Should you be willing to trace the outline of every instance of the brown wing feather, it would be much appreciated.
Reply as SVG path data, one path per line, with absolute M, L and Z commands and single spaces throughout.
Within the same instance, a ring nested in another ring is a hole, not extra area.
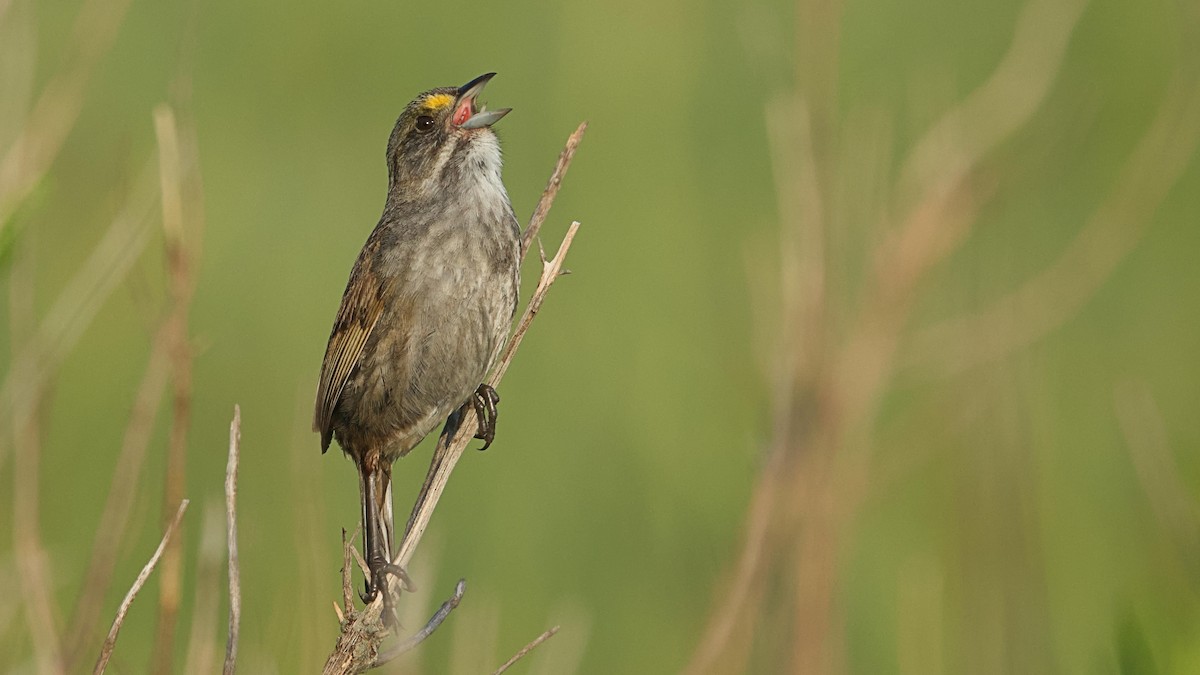
M 333 327 L 324 359 L 318 389 L 314 417 L 313 430 L 321 434 L 322 453 L 327 450 L 332 436 L 331 419 L 341 393 L 352 372 L 359 361 L 364 347 L 382 312 L 384 304 L 382 283 L 370 268 L 371 251 L 364 251 L 354 267 Z

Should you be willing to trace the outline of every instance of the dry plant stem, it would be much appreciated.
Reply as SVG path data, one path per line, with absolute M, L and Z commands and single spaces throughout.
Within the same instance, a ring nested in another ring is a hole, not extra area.
M 453 595 L 442 604 L 421 630 L 388 650 L 379 654 L 372 667 L 377 667 L 385 664 L 405 653 L 412 650 L 430 636 L 445 620 L 449 615 L 460 603 L 465 591 L 465 579 L 460 579 L 456 584 Z
M 358 565 L 365 578 L 369 578 L 369 568 L 354 545 L 362 530 L 362 523 L 360 522 L 351 536 L 347 538 L 345 528 L 342 529 L 342 544 L 343 550 L 342 585 L 345 615 L 349 615 L 353 609 L 352 572 L 351 563 L 352 559 Z
M 580 123 L 576 130 L 570 135 L 558 159 L 549 181 L 535 209 L 528 226 L 522 236 L 522 260 L 524 260 L 533 241 L 537 237 L 561 186 L 562 181 L 566 174 L 570 164 L 586 130 L 588 125 L 586 121 Z
M 353 596 L 352 591 L 351 554 L 351 543 L 347 538 L 346 530 L 343 527 L 341 531 L 342 539 L 343 558 L 342 575 L 342 592 L 344 612 L 339 611 L 339 622 L 343 621 L 345 616 L 349 615 L 353 608 L 352 601 Z
M 901 195 L 915 194 L 899 232 L 876 249 L 874 288 L 858 323 L 852 342 L 841 360 L 839 405 L 857 416 L 845 424 L 850 427 L 873 414 L 875 401 L 892 369 L 895 347 L 917 282 L 961 240 L 972 208 L 968 177 L 991 152 L 1030 120 L 1047 96 L 1064 59 L 1068 42 L 1087 4 L 1086 0 L 1071 0 L 1065 4 L 1052 0 L 1033 0 L 1021 11 L 1010 48 L 987 80 L 958 105 L 946 113 L 919 142 L 906 162 L 901 182 Z
M 234 672 L 237 653 L 241 607 L 239 562 L 238 557 L 236 509 L 237 477 L 240 450 L 241 426 L 240 406 L 235 405 L 233 417 L 230 427 L 228 457 L 225 482 L 226 527 L 228 556 L 228 573 L 230 608 L 227 643 L 223 674 L 230 675 Z
M 1047 335 L 1077 314 L 1116 270 L 1121 261 L 1136 247 L 1159 205 L 1181 177 L 1200 142 L 1200 81 L 1181 70 L 1174 75 L 1160 109 L 1124 166 L 1113 189 L 1057 260 L 987 309 L 943 321 L 916 334 L 911 353 L 905 366 L 932 370 L 951 375 L 984 362 L 996 360 Z
M 361 573 L 366 577 L 369 577 L 370 572 L 369 567 L 364 558 L 357 548 L 352 548 L 351 551 L 359 568 Z
M 802 524 L 789 547 L 795 562 L 794 620 L 798 637 L 791 645 L 791 668 L 798 672 L 830 672 L 839 670 L 843 651 L 841 624 L 835 599 L 839 578 L 838 554 L 846 528 L 856 514 L 869 464 L 869 426 L 894 369 L 895 356 L 920 280 L 962 241 L 979 200 L 972 192 L 970 177 L 984 157 L 1030 119 L 1047 94 L 1064 56 L 1066 44 L 1085 3 L 1077 2 L 1065 12 L 1045 0 L 1034 0 L 1023 12 L 1010 50 L 990 78 L 960 105 L 950 111 L 916 148 L 902 178 L 900 196 L 914 195 L 899 228 L 873 252 L 874 279 L 846 341 L 830 360 L 829 370 L 815 384 L 818 423 L 811 433 L 797 433 L 788 444 L 803 453 L 793 465 L 792 503 L 783 510 Z M 1026 76 L 1037 77 L 1038 84 L 1013 96 L 1014 81 Z M 834 493 L 831 485 L 852 487 Z
M 150 559 L 140 572 L 119 606 L 114 621 L 102 646 L 101 652 L 93 670 L 93 675 L 98 675 L 104 672 L 113 650 L 120 629 L 134 599 L 145 583 L 160 559 L 167 544 L 178 527 L 190 501 L 183 499 L 180 504 L 161 541 Z
M 63 673 L 59 626 L 50 592 L 49 561 L 40 534 L 39 495 L 41 444 L 40 432 L 47 393 L 43 388 L 26 393 L 37 401 L 31 415 L 23 426 L 13 426 L 15 454 L 13 480 L 13 551 L 20 578 L 21 594 L 38 673 Z M 32 244 L 25 240 L 14 257 L 10 275 L 9 298 L 11 343 L 15 352 L 25 346 L 35 324 L 33 280 Z
M 374 666 L 380 645 L 390 632 L 381 621 L 384 603 L 381 596 L 357 613 L 348 613 L 333 653 L 328 658 L 323 672 L 327 675 L 362 672 Z M 393 562 L 403 568 L 408 565 L 422 537 L 452 470 L 472 438 L 471 434 L 459 433 L 452 440 L 444 434 L 437 444 L 427 477 L 415 504 L 397 555 Z M 543 268 L 537 287 L 500 362 L 488 380 L 489 386 L 498 386 L 533 318 L 538 312 L 551 285 L 563 272 L 562 265 L 579 226 L 579 222 L 572 222 L 554 258 L 548 261 L 541 255 Z M 526 232 L 528 242 L 532 241 L 551 207 L 563 176 L 587 126 L 584 122 L 570 137 Z M 468 405 L 460 421 L 459 429 L 471 429 L 476 422 L 474 411 Z M 388 577 L 389 593 L 394 597 L 398 595 L 400 585 L 394 577 Z M 522 260 L 530 247 L 523 243 Z
M 804 203 L 781 202 L 784 271 L 781 371 L 789 379 L 776 383 L 776 420 L 773 443 L 784 455 L 781 466 L 769 460 L 755 489 L 755 513 L 762 507 L 769 515 L 767 524 L 751 513 L 736 578 L 716 607 L 731 616 L 713 615 L 688 672 L 722 672 L 731 655 L 750 653 L 756 631 L 739 629 L 764 617 L 766 596 L 756 592 L 763 574 L 796 579 L 789 604 L 795 640 L 770 646 L 792 672 L 818 673 L 842 670 L 843 647 L 837 603 L 839 549 L 864 495 L 871 448 L 869 429 L 895 366 L 896 355 L 920 281 L 962 241 L 980 199 L 970 179 L 982 160 L 1030 119 L 1047 95 L 1061 65 L 1067 43 L 1085 4 L 1083 0 L 1033 0 L 1022 12 L 1010 49 L 989 79 L 934 125 L 906 162 L 892 206 L 899 225 L 880 224 L 879 231 L 887 234 L 871 256 L 873 277 L 856 314 L 843 321 L 828 315 L 824 269 L 828 264 L 818 244 L 833 224 L 819 206 L 830 200 L 831 180 L 822 185 L 822 161 L 805 124 L 794 135 L 772 115 L 772 137 L 799 148 L 798 158 L 783 151 L 774 159 L 779 191 L 806 194 Z M 829 110 L 831 91 L 819 78 L 804 89 L 799 109 Z M 845 339 L 827 339 L 841 323 L 850 327 Z M 791 115 L 806 123 L 810 115 Z M 758 507 L 759 498 L 772 503 Z
M 960 181 L 988 154 L 1029 121 L 1047 97 L 1065 58 L 1071 35 L 1089 1 L 1085 0 L 1030 0 L 1019 14 L 1010 47 L 987 81 L 944 115 L 918 143 L 905 164 L 900 181 L 901 194 L 926 195 L 935 190 L 947 190 Z
M 323 675 L 338 675 L 344 673 L 357 673 L 383 665 L 414 648 L 430 636 L 460 603 L 465 591 L 465 580 L 459 579 L 453 595 L 445 601 L 420 631 L 385 652 L 379 652 L 379 644 L 390 632 L 380 623 L 377 610 L 372 621 L 363 621 L 361 617 L 369 612 L 369 608 L 362 614 L 348 613 L 339 639 L 338 648 L 328 659 L 323 670 Z M 368 607 L 377 607 L 383 603 L 377 602 Z
M 559 631 L 560 626 L 555 626 L 544 632 L 532 641 L 526 645 L 507 661 L 494 671 L 492 675 L 500 675 L 525 656 Z
M 172 375 L 172 416 L 164 481 L 164 516 L 182 497 L 186 480 L 186 443 L 191 414 L 192 354 L 188 336 L 188 312 L 194 288 L 193 275 L 194 255 L 185 236 L 184 175 L 178 127 L 173 110 L 163 103 L 154 109 L 154 123 L 159 153 L 159 168 L 165 253 L 170 299 L 170 311 L 166 322 Z M 159 616 L 151 671 L 165 675 L 172 670 L 175 630 L 182 586 L 181 538 L 175 538 L 164 553 L 160 575 Z
M 684 673 L 690 675 L 711 672 L 740 625 L 751 633 L 758 617 L 754 615 L 746 616 L 763 578 L 762 570 L 766 560 L 769 529 L 772 513 L 782 481 L 778 477 L 782 464 L 782 449 L 775 446 L 762 473 L 763 477 L 753 494 L 743 528 L 745 538 L 730 584 L 723 584 L 728 590 L 717 609 L 710 613 L 702 639 Z

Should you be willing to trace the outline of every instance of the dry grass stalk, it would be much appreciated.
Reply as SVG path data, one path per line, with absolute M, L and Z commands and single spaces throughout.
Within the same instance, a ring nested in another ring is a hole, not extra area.
M 165 254 L 170 301 L 170 308 L 165 324 L 171 368 L 172 394 L 172 414 L 164 479 L 164 517 L 169 513 L 169 508 L 182 498 L 186 481 L 187 434 L 190 425 L 192 386 L 192 349 L 188 334 L 188 314 L 195 287 L 195 266 L 198 255 L 192 242 L 199 242 L 199 237 L 189 237 L 189 225 L 194 224 L 185 215 L 188 211 L 184 202 L 188 169 L 182 156 L 180 130 L 173 110 L 167 104 L 161 104 L 154 109 L 154 123 L 159 155 L 159 169 Z M 182 566 L 181 553 L 182 537 L 178 537 L 168 547 L 163 558 L 160 576 L 159 615 L 152 672 L 165 674 L 171 671 L 178 609 L 182 594 Z
M 174 517 L 169 524 L 158 546 L 150 559 L 138 575 L 133 584 L 119 605 L 116 616 L 108 634 L 102 646 L 100 654 L 93 670 L 93 675 L 99 675 L 105 671 L 121 627 L 133 601 L 153 571 L 162 555 L 167 544 L 178 527 L 187 508 L 189 501 L 185 499 L 180 504 Z
M 522 235 L 522 261 L 527 254 L 533 241 L 537 237 L 561 186 L 562 181 L 565 176 L 576 151 L 587 128 L 587 122 L 582 122 L 569 137 L 559 157 L 546 187 L 536 206 L 529 225 Z
M 386 662 L 380 660 L 380 645 L 390 632 L 383 624 L 384 603 L 382 594 L 360 612 L 348 612 L 333 652 L 326 660 L 325 674 L 362 672 Z M 416 500 L 394 563 L 402 567 L 408 567 L 455 465 L 472 439 L 472 434 L 459 433 L 452 439 L 443 434 L 437 444 L 426 479 Z M 562 265 L 579 226 L 579 222 L 573 222 L 566 233 L 554 258 L 547 260 L 539 245 L 542 270 L 537 287 L 506 349 L 488 381 L 491 386 L 498 387 L 529 326 L 539 310 L 550 287 L 564 272 Z M 526 232 L 530 242 L 539 230 L 553 202 L 570 162 L 586 128 L 583 122 L 569 138 Z M 460 429 L 472 429 L 476 423 L 475 412 L 468 406 L 460 421 Z M 390 596 L 398 597 L 401 589 L 396 579 L 389 577 Z M 453 597 L 447 613 L 458 603 Z M 454 594 L 460 598 L 461 581 Z M 522 257 L 528 253 L 528 246 L 523 246 Z M 397 655 L 389 650 L 390 657 Z
M 228 558 L 228 578 L 230 605 L 226 652 L 223 671 L 224 675 L 230 675 L 234 672 L 237 654 L 241 609 L 241 599 L 240 572 L 238 556 L 236 508 L 237 476 L 240 450 L 241 428 L 240 406 L 235 405 L 233 417 L 230 427 L 228 457 L 225 482 L 226 525 Z
M 1130 156 L 1112 190 L 1056 261 L 986 309 L 945 320 L 916 333 L 905 366 L 949 375 L 1003 357 L 1048 335 L 1081 310 L 1137 245 L 1162 201 L 1182 176 L 1200 144 L 1200 79 L 1181 66 L 1174 76 L 1159 111 Z
M 532 651 L 559 631 L 560 626 L 555 626 L 540 635 L 522 648 L 502 665 L 494 671 L 492 675 L 500 675 Z
M 774 437 L 745 524 L 746 537 L 733 580 L 716 606 L 687 672 L 742 672 L 759 631 L 754 627 L 768 615 L 777 622 L 781 612 L 790 613 L 790 629 L 769 632 L 782 637 L 756 647 L 767 650 L 766 661 L 796 673 L 838 672 L 845 667 L 838 599 L 840 550 L 866 492 L 871 460 L 871 427 L 895 369 L 897 356 L 922 279 L 964 239 L 982 197 L 971 179 L 982 161 L 1029 120 L 1047 96 L 1085 3 L 1034 0 L 1023 11 L 1009 50 L 987 82 L 947 113 L 915 147 L 893 191 L 892 206 L 898 226 L 890 229 L 886 216 L 876 229 L 883 235 L 869 257 L 871 277 L 857 310 L 848 314 L 830 295 L 825 272 L 832 263 L 823 244 L 833 220 L 822 206 L 831 203 L 835 151 L 812 141 L 837 137 L 836 121 L 820 112 L 836 109 L 829 100 L 837 90 L 815 74 L 803 81 L 794 103 L 773 106 L 768 117 L 783 220 L 781 352 L 775 391 Z M 768 584 L 791 591 L 781 608 L 779 595 L 763 592 Z M 836 17 L 837 11 L 814 11 L 813 16 Z M 813 30 L 838 31 L 836 23 Z
M 192 243 L 185 241 L 184 211 L 192 211 L 190 203 L 199 198 L 194 156 L 187 151 L 195 146 L 191 133 L 181 139 L 171 110 L 161 105 L 154 114 L 159 146 L 159 168 L 168 279 L 171 289 L 171 307 L 152 340 L 150 357 L 135 400 L 90 558 L 84 590 L 76 604 L 65 661 L 69 671 L 86 653 L 98 618 L 104 592 L 109 588 L 116 554 L 127 528 L 135 493 L 126 487 L 138 481 L 169 372 L 173 375 L 175 403 L 170 445 L 172 454 L 181 455 L 185 447 L 190 391 L 190 353 L 186 333 L 186 314 L 194 287 L 193 261 L 198 247 L 198 224 L 189 228 L 197 233 Z M 106 280 L 114 286 L 145 244 L 141 239 L 137 247 L 129 247 L 123 257 L 103 257 L 104 263 L 97 262 L 95 276 L 99 276 L 105 266 L 120 265 Z M 179 602 L 178 565 L 170 565 L 175 545 L 170 545 L 164 560 L 164 571 L 176 570 L 167 584 L 171 591 L 167 596 L 172 615 Z M 95 313 L 89 302 L 98 307 L 108 292 L 101 294 L 82 295 L 72 313 Z M 182 500 L 182 481 L 173 482 L 175 496 Z M 76 279 L 69 288 L 86 288 L 87 281 Z M 73 341 L 65 344 L 64 350 L 74 345 Z M 170 661 L 159 655 L 157 662 Z M 149 218 L 144 235 L 149 235 Z M 92 256 L 98 258 L 100 247 Z

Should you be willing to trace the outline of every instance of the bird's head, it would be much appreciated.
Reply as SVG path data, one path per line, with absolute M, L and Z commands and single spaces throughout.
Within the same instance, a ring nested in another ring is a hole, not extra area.
M 491 126 L 512 109 L 487 110 L 478 100 L 480 93 L 495 73 L 487 73 L 476 78 L 461 87 L 443 87 L 424 92 L 410 102 L 398 119 L 390 136 L 387 151 L 391 195 L 400 199 L 413 200 L 433 194 L 463 177 L 461 172 L 477 170 L 499 170 L 499 145 Z

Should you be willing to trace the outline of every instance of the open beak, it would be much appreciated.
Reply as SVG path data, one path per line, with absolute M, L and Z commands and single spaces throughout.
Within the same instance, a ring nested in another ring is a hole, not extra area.
M 506 115 L 511 109 L 486 110 L 486 106 L 479 106 L 477 102 L 478 97 L 486 85 L 497 73 L 487 73 L 476 78 L 459 88 L 453 120 L 454 125 L 464 129 L 473 129 L 489 127 Z

